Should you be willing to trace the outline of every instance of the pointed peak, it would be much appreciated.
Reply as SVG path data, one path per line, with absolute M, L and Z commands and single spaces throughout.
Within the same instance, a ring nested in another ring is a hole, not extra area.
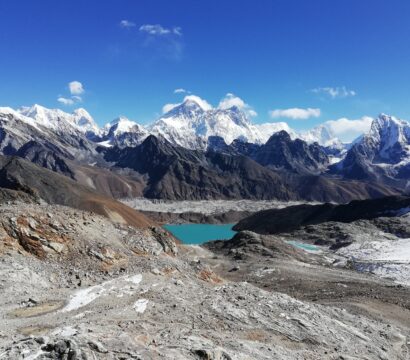
M 288 132 L 284 130 L 281 130 L 277 132 L 273 134 L 272 134 L 267 143 L 271 142 L 272 141 L 280 140 L 291 141 L 291 138 Z
M 31 106 L 30 109 L 35 110 L 45 110 L 47 109 L 43 106 L 38 104 L 35 104 Z
M 90 114 L 86 109 L 82 108 L 77 108 L 79 109 L 75 109 L 73 112 L 74 115 L 78 115 L 79 116 L 91 118 L 91 115 Z
M 384 113 L 380 113 L 377 118 L 373 120 L 372 127 L 372 129 L 383 128 L 391 126 L 402 126 L 406 124 L 406 122 L 395 117 Z
M 119 115 L 121 116 L 119 116 L 111 121 L 110 124 L 114 125 L 119 123 L 122 122 L 124 122 L 133 121 L 131 120 L 125 116 Z
M 44 112 L 45 110 L 49 110 L 44 107 L 38 104 L 33 104 L 35 105 L 22 107 L 19 110 L 20 112 L 28 114 L 35 114 L 40 112 Z
M 136 132 L 144 132 L 146 131 L 144 127 L 136 122 L 131 120 L 126 117 L 122 116 L 119 116 L 119 117 L 111 121 L 110 123 L 106 124 L 104 128 L 106 132 L 112 136 L 117 136 L 125 133 Z
M 149 148 L 154 149 L 157 151 L 161 149 L 163 149 L 161 151 L 165 149 L 171 149 L 174 147 L 165 138 L 161 136 L 157 136 L 150 134 L 151 135 L 147 136 L 140 146 L 143 148 Z

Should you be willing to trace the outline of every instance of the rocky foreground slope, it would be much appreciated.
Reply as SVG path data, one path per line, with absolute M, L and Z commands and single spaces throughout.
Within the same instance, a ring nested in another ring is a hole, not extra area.
M 153 221 L 134 210 L 108 196 L 103 195 L 92 188 L 88 186 L 82 185 L 67 177 L 38 166 L 28 161 L 18 157 L 0 156 L 0 187 L 6 191 L 18 191 L 33 202 L 46 202 L 52 204 L 56 204 L 73 207 L 81 210 L 92 211 L 107 217 L 114 221 L 140 227 L 145 227 L 154 225 Z
M 278 293 L 268 286 L 260 286 L 256 279 L 262 278 L 274 285 L 279 270 L 286 277 L 283 264 L 294 271 L 322 274 L 326 266 L 322 259 L 271 239 L 271 246 L 257 235 L 237 241 L 226 254 L 215 248 L 215 253 L 200 247 L 176 245 L 171 237 L 159 228 L 140 229 L 112 222 L 105 217 L 55 205 L 33 205 L 10 201 L 0 206 L 0 359 L 270 359 L 407 359 L 409 355 L 408 343 L 409 328 L 406 324 L 352 308 L 347 311 L 343 303 L 327 305 L 288 296 L 285 286 Z M 328 280 L 336 288 L 345 289 L 349 281 L 362 284 L 362 288 L 391 286 L 394 295 L 409 299 L 408 288 L 397 288 L 390 281 L 382 281 L 341 269 L 338 276 Z M 249 279 L 242 271 L 246 258 L 240 256 L 243 246 L 252 249 L 255 269 L 249 268 Z M 314 280 L 319 288 L 320 281 L 317 276 Z

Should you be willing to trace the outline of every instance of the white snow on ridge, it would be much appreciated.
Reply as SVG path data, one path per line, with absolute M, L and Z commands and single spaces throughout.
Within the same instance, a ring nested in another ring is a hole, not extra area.
M 283 130 L 289 133 L 292 139 L 300 138 L 308 142 L 317 142 L 324 146 L 334 146 L 339 144 L 338 140 L 331 136 L 324 126 L 299 134 L 292 129 L 284 122 L 276 122 L 257 124 L 251 122 L 246 111 L 235 106 L 228 108 L 214 108 L 198 97 L 193 95 L 186 97 L 184 102 L 176 105 L 170 110 L 153 123 L 145 127 L 125 117 L 120 117 L 107 124 L 101 130 L 90 114 L 83 108 L 76 109 L 71 114 L 59 109 L 49 109 L 36 104 L 30 107 L 23 107 L 16 111 L 10 108 L 0 108 L 0 113 L 10 114 L 38 128 L 44 127 L 54 131 L 75 134 L 79 132 L 96 139 L 100 139 L 100 145 L 109 146 L 116 143 L 117 137 L 121 145 L 123 141 L 125 146 L 134 146 L 139 143 L 138 138 L 142 141 L 150 134 L 163 137 L 172 143 L 191 149 L 206 149 L 207 139 L 211 136 L 221 136 L 228 145 L 236 139 L 258 144 L 263 144 L 275 133 Z M 133 134 L 132 141 L 121 135 Z
M 127 146 L 134 146 L 142 141 L 150 134 L 163 137 L 172 143 L 191 149 L 205 149 L 209 136 L 221 136 L 228 145 L 236 139 L 258 144 L 264 144 L 274 133 L 284 130 L 294 139 L 299 138 L 309 143 L 316 142 L 323 146 L 339 150 L 348 148 L 335 135 L 329 126 L 325 123 L 307 131 L 296 132 L 285 122 L 272 122 L 257 124 L 251 121 L 248 113 L 242 108 L 235 106 L 228 108 L 213 107 L 197 96 L 191 95 L 185 98 L 184 102 L 177 104 L 150 125 L 143 126 L 125 117 L 120 117 L 100 129 L 89 113 L 84 108 L 76 109 L 71 114 L 58 109 L 48 109 L 39 105 L 21 108 L 17 111 L 6 107 L 0 108 L 0 113 L 10 114 L 29 124 L 38 128 L 45 127 L 56 131 L 74 133 L 79 131 L 94 139 L 99 139 L 104 146 L 116 144 Z M 404 121 L 388 115 L 382 114 L 373 121 L 370 132 L 358 138 L 355 143 L 368 142 L 371 146 L 381 144 L 380 155 L 388 160 L 397 143 L 409 154 L 405 159 L 400 158 L 401 166 L 410 162 L 410 124 Z
M 324 125 L 320 125 L 310 130 L 303 132 L 296 136 L 309 143 L 313 143 L 316 142 L 323 146 L 328 147 L 335 147 L 340 148 L 343 146 L 342 143 L 330 129 Z
M 36 104 L 31 107 L 23 107 L 15 112 L 27 118 L 32 119 L 35 124 L 56 131 L 71 133 L 78 131 L 84 133 L 88 131 L 99 133 L 99 128 L 89 113 L 84 109 L 78 109 L 70 114 L 58 109 L 49 109 Z
M 37 125 L 36 120 L 35 122 L 32 118 L 25 116 L 19 112 L 9 107 L 0 107 L 0 114 L 12 115 L 14 117 L 26 123 L 31 126 L 35 127 L 36 129 L 41 131 L 41 130 Z
M 134 126 L 139 126 L 137 123 L 125 117 L 121 116 L 104 126 L 104 130 L 108 133 L 111 129 L 113 135 L 116 136 L 122 134 L 126 132 L 130 132 Z

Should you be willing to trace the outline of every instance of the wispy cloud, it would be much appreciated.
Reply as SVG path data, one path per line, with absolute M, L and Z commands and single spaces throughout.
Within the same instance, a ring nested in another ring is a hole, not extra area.
M 139 31 L 143 39 L 142 46 L 148 49 L 149 48 L 153 55 L 175 61 L 180 61 L 182 58 L 184 46 L 182 40 L 182 29 L 179 27 L 174 27 L 168 28 L 158 24 L 145 24 L 139 27 Z
M 318 118 L 321 114 L 321 110 L 318 108 L 291 108 L 287 109 L 276 109 L 269 112 L 270 116 L 274 119 L 279 118 L 288 118 L 294 120 L 305 120 L 313 117 Z
M 249 117 L 253 117 L 257 116 L 256 110 L 255 112 L 250 105 L 246 103 L 240 98 L 231 93 L 227 93 L 223 99 L 219 102 L 218 108 L 223 110 L 228 109 L 234 107 L 236 107 L 245 112 Z
M 136 24 L 133 22 L 129 20 L 121 20 L 119 24 L 121 26 L 119 27 L 125 28 L 127 29 L 136 27 Z
M 174 90 L 174 94 L 190 93 L 189 91 L 183 88 L 178 88 Z
M 178 36 L 182 36 L 182 31 L 181 27 L 177 27 L 167 28 L 159 24 L 145 24 L 141 26 L 140 25 L 139 31 L 154 36 L 174 35 Z
M 171 103 L 167 103 L 169 104 L 165 104 L 162 109 L 162 113 L 164 114 L 170 111 L 174 108 L 180 105 L 180 103 L 175 104 Z
M 74 100 L 70 98 L 59 97 L 58 96 L 57 101 L 64 105 L 72 105 L 74 104 Z
M 322 94 L 328 96 L 333 99 L 340 98 L 352 97 L 357 95 L 356 91 L 349 89 L 348 89 L 344 86 L 340 87 L 319 87 L 311 90 L 311 92 L 318 94 Z

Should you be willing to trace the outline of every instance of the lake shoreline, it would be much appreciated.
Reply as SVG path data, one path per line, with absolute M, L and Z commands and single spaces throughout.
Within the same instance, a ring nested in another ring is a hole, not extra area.
M 162 227 L 176 238 L 181 241 L 182 244 L 187 245 L 202 245 L 208 242 L 218 240 L 228 240 L 232 238 L 236 233 L 232 228 L 234 224 L 229 224 L 166 224 Z

